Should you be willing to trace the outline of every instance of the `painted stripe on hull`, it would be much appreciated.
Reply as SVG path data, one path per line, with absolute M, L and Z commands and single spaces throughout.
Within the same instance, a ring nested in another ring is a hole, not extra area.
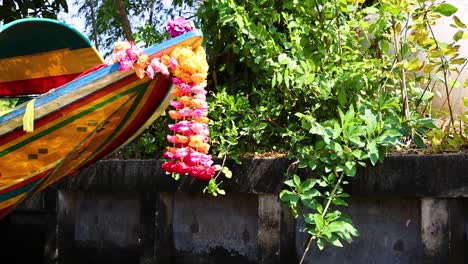
M 43 166 L 55 162 L 58 157 L 62 158 L 77 144 L 86 137 L 87 133 L 80 133 L 77 129 L 81 124 L 86 125 L 89 116 L 99 119 L 103 112 L 113 111 L 115 108 L 111 103 L 121 104 L 130 98 L 131 93 L 135 92 L 139 86 L 126 90 L 119 94 L 115 95 L 85 109 L 74 115 L 63 118 L 61 122 L 49 127 L 45 127 L 42 131 L 38 131 L 30 136 L 28 135 L 14 145 L 0 152 L 0 167 L 4 164 L 14 164 L 15 162 L 21 166 L 24 161 L 25 167 L 18 166 L 14 168 L 10 167 L 5 167 L 1 168 L 2 180 L 18 178 L 19 175 L 26 177 Z M 29 153 L 37 153 L 40 148 L 48 148 L 48 153 L 43 155 L 35 154 L 34 159 L 29 159 Z M 105 106 L 107 110 L 95 111 Z
M 118 130 L 114 132 L 115 137 L 105 140 L 101 147 L 91 154 L 88 159 L 84 161 L 83 167 L 85 167 L 102 158 L 116 150 L 120 147 L 124 146 L 130 138 L 136 136 L 142 132 L 139 128 L 149 120 L 154 119 L 154 115 L 159 116 L 166 107 L 166 103 L 162 109 L 161 108 L 170 89 L 170 79 L 163 76 L 159 76 L 159 79 L 152 83 L 144 95 L 145 101 L 137 100 L 132 107 L 134 111 L 129 112 L 130 115 L 123 120 Z M 158 88 L 152 87 L 158 84 Z M 153 102 L 159 102 L 156 106 Z
M 41 180 L 40 185 L 46 187 L 51 183 L 50 180 L 54 182 L 65 176 L 70 175 L 54 169 L 54 175 L 47 175 L 47 179 L 42 179 L 50 170 L 46 172 L 36 176 L 32 177 L 20 185 L 15 185 L 16 188 L 10 188 L 9 187 L 10 191 L 0 195 L 0 208 L 10 204 L 10 203 L 5 204 L 5 199 L 12 199 L 18 202 L 15 196 L 28 192 L 38 185 Z M 77 160 L 73 160 L 67 163 L 62 163 L 62 167 L 64 164 L 69 167 L 71 166 L 71 170 L 76 169 L 74 164 Z M 137 90 L 140 88 L 147 86 L 146 82 L 130 90 Z M 110 104 L 114 100 L 108 100 L 105 104 Z M 108 122 L 111 124 L 115 124 L 117 125 L 121 122 Z M 121 117 L 115 116 L 117 121 L 121 120 Z M 113 126 L 107 131 L 114 131 Z M 108 133 L 104 133 L 104 137 L 108 137 Z M 124 109 L 124 113 L 128 112 L 128 109 Z M 135 105 L 139 102 L 133 102 L 133 105 Z M 129 93 L 131 92 L 125 91 Z
M 90 68 L 103 62 L 101 58 L 96 56 L 97 51 L 93 47 L 75 50 L 64 49 L 24 56 L 2 59 L 0 59 L 0 82 L 7 82 L 31 79 L 65 75 L 76 73 L 81 73 Z
M 0 194 L 0 203 L 19 195 L 26 193 L 33 189 L 40 181 L 41 179 L 48 174 L 50 170 L 45 172 L 41 173 L 22 182 L 21 181 L 21 185 L 15 185 L 5 190 L 1 191 L 5 193 Z
M 119 72 L 119 64 L 114 64 L 98 70 L 71 82 L 58 89 L 53 93 L 49 93 L 36 99 L 36 108 L 69 94 L 76 90 L 81 89 L 95 82 L 105 82 L 108 80 L 118 80 L 133 73 L 123 72 Z M 160 56 L 163 54 L 169 54 L 172 49 L 177 45 L 194 46 L 200 45 L 202 38 L 202 32 L 195 30 L 171 39 L 167 41 L 150 47 L 145 50 L 145 53 L 151 55 L 151 57 Z M 0 135 L 5 133 L 1 129 L 2 128 L 1 124 L 9 120 L 20 117 L 24 114 L 25 107 L 18 107 L 11 112 L 5 115 L 0 117 Z
M 11 207 L 11 206 L 9 207 L 5 207 L 7 208 L 0 209 L 0 219 L 2 219 L 9 211 Z
M 98 100 L 110 94 L 115 92 L 120 86 L 127 86 L 137 80 L 137 77 L 132 76 L 111 84 L 100 89 L 86 96 L 79 98 L 66 106 L 60 108 L 48 113 L 48 114 L 43 116 L 35 118 L 35 131 L 39 131 L 42 127 L 51 125 L 65 115 L 69 115 L 78 109 L 93 101 Z M 26 135 L 27 133 L 23 131 L 21 123 L 20 126 L 10 130 L 10 132 L 0 137 L 0 148 L 3 149 L 5 144 L 11 145 L 16 144 L 15 140 L 22 136 Z M 22 123 L 22 119 L 20 118 L 20 122 Z
M 61 86 L 71 81 L 81 74 L 79 73 L 74 73 L 65 75 L 57 76 L 46 77 L 33 79 L 14 81 L 6 82 L 0 82 L 0 96 L 10 96 L 25 95 L 42 94 L 47 92 L 54 88 Z

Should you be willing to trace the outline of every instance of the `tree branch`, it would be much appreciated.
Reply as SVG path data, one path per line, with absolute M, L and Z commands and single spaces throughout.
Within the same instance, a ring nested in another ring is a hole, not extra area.
M 125 6 L 122 0 L 115 0 L 114 3 L 115 6 L 117 10 L 125 37 L 128 40 L 133 40 L 133 38 L 130 24 L 126 10 Z

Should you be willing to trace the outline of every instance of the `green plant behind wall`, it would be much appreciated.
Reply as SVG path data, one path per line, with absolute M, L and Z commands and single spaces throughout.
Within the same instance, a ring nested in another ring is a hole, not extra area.
M 359 166 L 373 165 L 383 161 L 387 152 L 410 148 L 428 148 L 428 133 L 443 133 L 438 137 L 453 138 L 453 129 L 444 132 L 436 127 L 430 114 L 435 81 L 453 90 L 455 74 L 460 70 L 455 66 L 467 63 L 458 53 L 457 41 L 466 36 L 464 24 L 454 15 L 456 8 L 449 4 L 437 4 L 433 1 L 382 0 L 371 3 L 345 0 L 327 1 L 323 0 L 301 1 L 262 1 L 206 0 L 199 10 L 200 24 L 207 39 L 207 51 L 209 55 L 211 99 L 212 137 L 215 153 L 238 155 L 246 153 L 279 152 L 286 153 L 293 163 L 285 181 L 286 189 L 280 193 L 281 200 L 290 206 L 296 216 L 303 214 L 305 229 L 311 236 L 306 251 L 314 241 L 321 250 L 328 243 L 342 247 L 342 241 L 350 242 L 358 233 L 350 219 L 340 212 L 340 206 L 347 205 L 342 185 L 355 175 Z M 430 29 L 440 16 L 453 17 L 454 25 L 458 30 L 453 43 L 440 43 Z M 293 173 L 294 167 L 311 169 L 313 177 L 304 180 Z

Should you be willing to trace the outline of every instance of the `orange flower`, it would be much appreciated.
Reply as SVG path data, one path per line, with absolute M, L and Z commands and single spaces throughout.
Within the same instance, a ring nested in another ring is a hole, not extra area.
M 144 54 L 140 56 L 139 57 L 137 61 L 134 65 L 135 72 L 140 79 L 144 78 L 146 74 L 146 67 L 150 64 L 148 55 Z
M 175 135 L 176 139 L 176 143 L 183 144 L 185 144 L 189 143 L 189 138 L 186 136 L 177 134 Z
M 176 120 L 180 120 L 184 118 L 178 113 L 178 112 L 174 110 L 170 110 L 168 113 L 171 118 L 171 119 Z
M 206 143 L 205 144 L 206 136 L 198 135 L 197 135 L 193 135 L 195 136 L 190 136 L 189 147 L 193 148 L 200 152 L 207 154 L 210 147 L 210 145 Z
M 191 102 L 191 106 L 195 108 L 199 108 L 205 105 L 207 103 L 203 100 L 199 99 L 192 99 Z
M 192 98 L 188 96 L 183 96 L 179 98 L 178 97 L 178 101 L 183 104 L 184 104 L 184 106 L 190 107 L 191 105 Z
M 193 120 L 196 122 L 205 123 L 207 123 L 209 122 L 209 119 L 206 117 L 201 117 Z
M 176 86 L 172 89 L 171 94 L 177 97 L 179 97 L 184 96 L 184 92 L 181 90 L 179 86 Z

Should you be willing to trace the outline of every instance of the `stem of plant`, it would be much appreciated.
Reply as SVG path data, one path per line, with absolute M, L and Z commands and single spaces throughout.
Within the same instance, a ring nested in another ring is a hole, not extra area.
M 448 106 L 450 117 L 450 122 L 453 128 L 456 129 L 454 121 L 454 116 L 452 110 L 452 106 L 450 100 L 450 94 L 448 85 L 447 72 L 448 70 L 444 67 L 447 66 L 447 68 L 449 63 L 448 63 L 446 58 L 443 54 L 440 58 L 441 64 L 442 62 L 443 74 L 444 79 L 443 84 L 444 84 L 447 98 L 446 99 Z M 430 24 L 426 22 L 426 24 L 429 29 L 431 33 L 431 35 L 435 43 L 437 48 L 440 48 L 439 42 L 437 40 L 435 36 L 435 34 Z M 427 14 L 426 12 L 425 17 L 427 19 Z M 425 20 L 428 21 L 430 21 L 429 20 Z
M 330 195 L 326 205 L 322 213 L 322 217 L 324 217 L 326 214 L 329 208 L 339 186 L 344 176 L 344 172 L 341 172 L 341 174 L 339 177 L 339 178 Z M 306 247 L 299 263 L 300 264 L 302 264 L 309 250 L 313 240 L 315 239 L 315 236 L 311 236 L 309 239 Z

